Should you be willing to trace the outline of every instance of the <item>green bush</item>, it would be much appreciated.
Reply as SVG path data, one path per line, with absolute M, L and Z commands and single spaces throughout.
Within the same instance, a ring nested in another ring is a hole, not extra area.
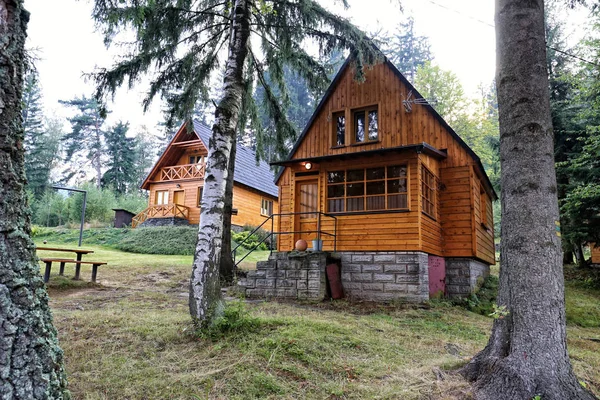
M 243 231 L 238 233 L 232 232 L 232 240 L 239 244 L 244 248 L 250 250 L 254 249 L 258 245 L 257 250 L 268 250 L 268 245 L 264 242 L 260 244 L 260 239 L 258 235 L 254 234 L 250 235 L 251 231 Z
M 483 284 L 476 294 L 472 294 L 465 298 L 455 300 L 454 303 L 467 309 L 468 310 L 479 314 L 488 316 L 494 312 L 494 304 L 495 306 L 498 290 L 498 286 L 499 280 L 497 276 L 491 275 L 483 282 Z
M 162 227 L 140 228 L 129 230 L 127 235 L 118 243 L 114 247 L 120 250 L 135 253 L 173 255 L 193 255 L 196 247 L 198 228 L 194 226 L 182 226 L 178 227 Z

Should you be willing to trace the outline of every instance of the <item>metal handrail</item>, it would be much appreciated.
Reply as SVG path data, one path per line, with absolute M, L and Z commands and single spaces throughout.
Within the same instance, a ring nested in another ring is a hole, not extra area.
M 337 218 L 336 216 L 318 211 L 312 212 L 280 213 L 272 214 L 268 217 L 258 226 L 241 242 L 232 250 L 232 257 L 236 268 L 246 257 L 247 257 L 254 251 L 269 239 L 276 235 L 307 233 L 317 233 L 317 239 L 320 240 L 322 235 L 332 236 L 334 241 L 334 253 L 337 249 Z M 303 231 L 274 231 L 274 217 L 281 217 L 301 215 L 307 215 L 310 214 L 318 214 L 317 223 L 317 230 Z M 249 238 L 266 224 L 270 220 L 271 222 L 271 232 L 244 255 L 240 260 L 236 262 L 236 250 L 241 247 Z M 326 232 L 321 230 L 321 216 L 332 218 L 334 222 L 334 233 Z M 271 244 L 270 249 L 271 254 L 273 249 Z

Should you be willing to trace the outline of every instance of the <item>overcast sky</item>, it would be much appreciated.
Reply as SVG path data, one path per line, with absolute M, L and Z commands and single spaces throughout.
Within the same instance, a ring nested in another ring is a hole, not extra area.
M 395 0 L 350 0 L 351 8 L 344 14 L 360 27 L 368 31 L 373 31 L 379 28 L 390 31 L 394 30 L 396 25 L 410 14 L 414 17 L 416 34 L 429 36 L 435 63 L 444 69 L 453 71 L 460 79 L 468 95 L 473 95 L 480 82 L 488 86 L 494 77 L 495 63 L 495 44 L 493 22 L 494 0 L 403 0 L 404 14 L 400 13 Z M 75 96 L 90 95 L 93 91 L 93 85 L 85 80 L 82 75 L 91 72 L 98 66 L 110 66 L 119 52 L 116 48 L 106 49 L 100 33 L 96 32 L 91 16 L 92 2 L 84 0 L 25 0 L 25 6 L 32 13 L 28 30 L 29 40 L 28 47 L 39 49 L 37 54 L 40 59 L 37 63 L 46 112 L 68 117 L 71 113 L 58 104 L 58 100 L 67 100 Z M 109 122 L 113 123 L 119 120 L 130 121 L 134 132 L 142 123 L 152 129 L 161 118 L 160 103 L 155 101 L 149 113 L 144 115 L 140 104 L 146 87 L 138 87 L 133 90 L 120 89 L 115 100 L 109 107 L 112 111 Z

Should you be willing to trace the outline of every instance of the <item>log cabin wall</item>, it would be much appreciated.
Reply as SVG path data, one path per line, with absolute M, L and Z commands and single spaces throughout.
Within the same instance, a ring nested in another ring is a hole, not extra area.
M 473 199 L 471 185 L 472 175 L 470 165 L 458 167 L 446 168 L 441 168 L 441 185 L 442 191 L 440 205 L 441 223 L 443 238 L 443 248 L 444 256 L 449 257 L 471 257 L 474 255 L 473 238 L 473 224 L 472 207 Z
M 593 243 L 590 244 L 591 256 L 591 260 L 592 264 L 599 264 L 600 266 L 600 245 L 597 246 Z
M 472 181 L 473 185 L 472 187 L 474 202 L 474 223 L 475 245 L 475 257 L 491 264 L 495 264 L 495 254 L 494 231 L 492 204 L 490 199 L 485 190 L 481 181 L 475 176 Z
M 436 186 L 434 202 L 434 215 L 429 215 L 423 211 L 422 198 L 422 183 L 421 168 L 419 168 L 419 192 L 420 208 L 421 212 L 420 217 L 420 232 L 421 244 L 420 249 L 430 254 L 441 256 L 443 255 L 443 241 L 441 221 L 440 203 L 440 169 L 439 167 L 440 161 L 430 156 L 420 153 L 419 158 L 420 164 L 426 168 L 434 175 L 436 182 Z

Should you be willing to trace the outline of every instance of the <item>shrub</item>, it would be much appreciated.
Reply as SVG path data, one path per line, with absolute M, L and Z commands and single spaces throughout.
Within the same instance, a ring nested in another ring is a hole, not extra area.
M 127 235 L 118 243 L 114 247 L 120 250 L 135 253 L 173 255 L 193 255 L 196 247 L 198 229 L 194 226 L 181 226 L 179 227 L 164 227 L 138 228 L 133 230 L 129 230 Z
M 260 239 L 258 235 L 254 234 L 250 235 L 250 231 L 243 231 L 238 233 L 232 232 L 232 240 L 239 244 L 244 248 L 250 250 L 254 249 L 258 245 L 257 250 L 268 250 L 268 245 L 264 242 L 260 244 Z
M 472 294 L 465 298 L 454 300 L 455 304 L 463 307 L 470 311 L 483 315 L 489 316 L 491 314 L 495 311 L 494 307 L 496 303 L 496 299 L 498 291 L 498 286 L 499 280 L 497 276 L 491 275 L 483 282 L 483 284 L 476 294 Z

